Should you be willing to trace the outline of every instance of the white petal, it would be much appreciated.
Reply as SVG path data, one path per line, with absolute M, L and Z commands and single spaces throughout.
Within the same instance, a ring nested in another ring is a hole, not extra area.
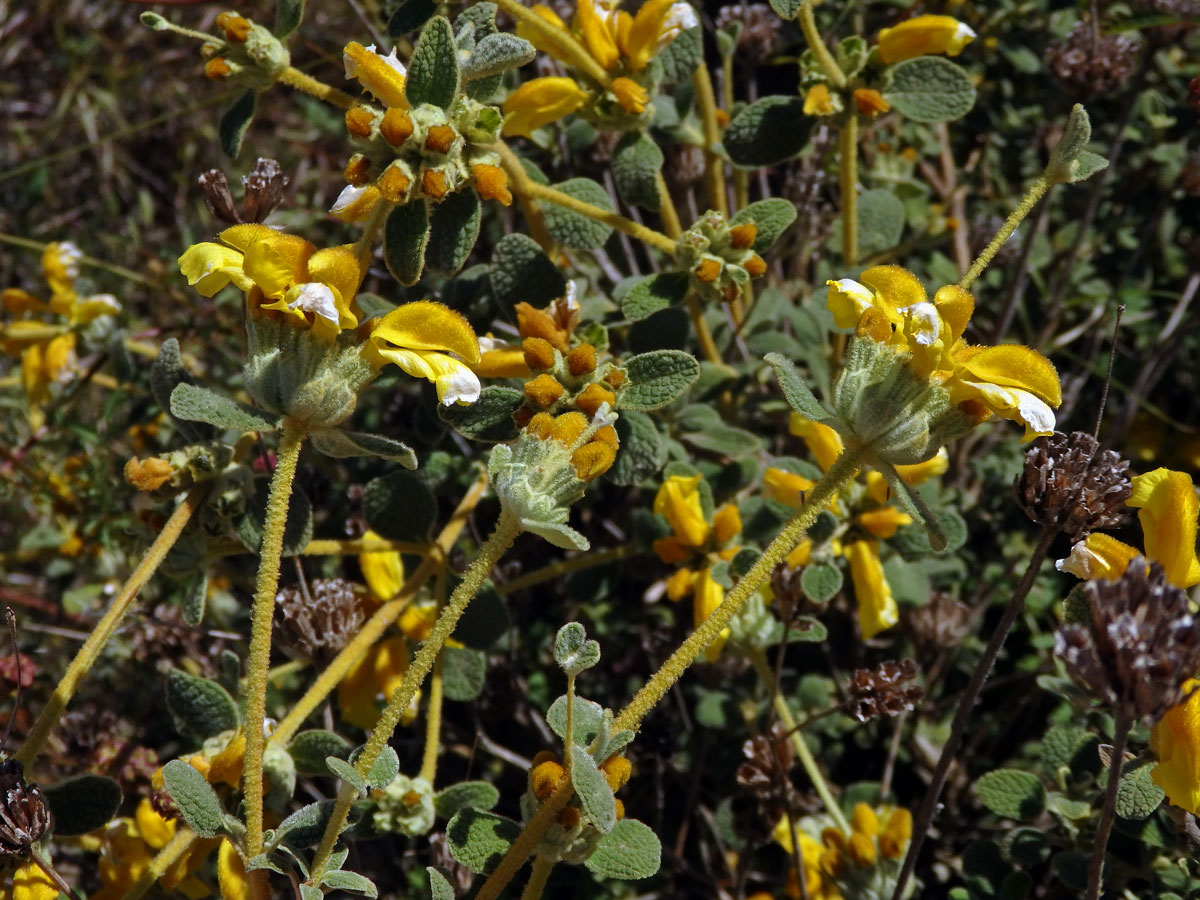
M 491 335 L 478 336 L 478 342 L 480 353 L 482 354 L 496 349 L 499 344 Z
M 1021 420 L 1026 426 L 1028 436 L 1032 434 L 1041 435 L 1047 435 L 1054 432 L 1056 423 L 1054 413 L 1051 407 L 1042 400 L 1033 394 L 1019 389 L 1014 389 L 1017 399 L 1017 410 Z
M 699 26 L 699 21 L 695 11 L 689 3 L 680 1 L 673 4 L 664 20 L 663 26 L 659 41 L 660 48 L 684 31 Z
M 963 22 L 959 22 L 956 29 L 955 37 L 958 39 L 972 39 L 976 37 L 976 32 Z
M 1056 568 L 1060 571 L 1075 575 L 1081 579 L 1088 580 L 1098 577 L 1106 568 L 1104 561 L 1087 547 L 1086 540 L 1081 540 L 1074 544 L 1068 557 L 1056 561 Z
M 121 306 L 118 300 L 112 294 L 98 294 L 87 297 L 87 302 L 104 305 L 113 314 L 121 312 Z
M 577 300 L 578 290 L 576 281 L 568 280 L 564 296 L 564 301 L 568 310 L 574 310 L 579 309 L 579 304 Z
M 864 310 L 873 305 L 874 297 L 874 291 L 858 282 L 848 278 L 844 278 L 831 282 L 837 289 L 852 299 L 860 309 Z
M 60 263 L 70 278 L 77 278 L 79 274 L 79 262 L 83 256 L 82 252 L 74 242 L 67 241 L 57 243 L 57 253 Z
M 316 282 L 309 282 L 294 287 L 289 293 L 288 305 L 290 309 L 311 313 L 318 315 L 337 324 L 340 320 L 334 295 L 329 286 Z
M 366 186 L 358 187 L 351 185 L 347 185 L 341 192 L 330 209 L 330 213 L 336 216 L 340 216 L 357 202 L 366 191 Z
M 910 318 L 910 322 L 916 326 L 909 334 L 919 344 L 925 346 L 932 346 L 937 340 L 940 334 L 941 320 L 937 310 L 932 302 L 923 302 L 910 306 L 901 308 L 901 312 L 906 313 Z
M 464 366 L 460 366 L 449 372 L 441 375 L 437 378 L 436 385 L 440 402 L 447 407 L 456 403 L 469 404 L 477 400 L 481 393 L 481 384 L 474 372 Z
M 407 76 L 407 71 L 405 65 L 399 59 L 397 55 L 397 48 L 394 46 L 392 52 L 386 56 L 381 56 L 382 60 L 387 63 L 402 76 Z

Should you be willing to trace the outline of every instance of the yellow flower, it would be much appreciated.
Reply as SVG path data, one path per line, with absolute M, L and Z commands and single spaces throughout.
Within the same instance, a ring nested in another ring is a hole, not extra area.
M 1200 503 L 1191 478 L 1188 474 L 1160 468 L 1132 479 L 1133 489 L 1127 505 L 1138 509 L 1147 558 L 1163 567 L 1167 580 L 1185 590 L 1200 582 L 1200 564 L 1195 551 Z M 1141 554 L 1138 549 L 1102 533 L 1092 533 L 1074 545 L 1069 556 L 1057 563 L 1058 568 L 1084 579 L 1102 578 L 1115 580 L 1124 573 L 1132 559 Z
M 515 135 L 529 137 L 535 129 L 559 120 L 577 111 L 588 101 L 589 95 L 577 85 L 572 78 L 556 76 L 534 79 L 521 85 L 504 102 L 501 108 L 505 116 L 502 133 L 507 136 Z
M 389 701 L 395 689 L 399 686 L 408 667 L 408 644 L 404 637 L 398 635 L 380 640 L 347 674 L 338 686 L 337 694 L 342 719 L 369 732 L 378 720 L 382 706 Z M 412 703 L 401 718 L 402 724 L 408 724 L 416 717 L 418 698 L 415 694 Z
M 12 874 L 11 900 L 56 900 L 60 895 L 59 889 L 35 862 L 25 862 L 18 866 Z
M 789 430 L 791 434 L 802 438 L 822 471 L 828 471 L 844 448 L 840 435 L 831 427 L 803 417 L 793 411 L 789 418 Z
M 869 640 L 881 631 L 888 629 L 898 622 L 898 609 L 889 584 L 885 576 L 876 541 L 858 540 L 847 545 L 845 553 L 850 563 L 851 575 L 858 607 L 858 618 L 864 640 Z
M 711 527 L 704 515 L 698 486 L 702 476 L 690 476 L 672 476 L 664 482 L 655 498 L 653 509 L 654 513 L 665 517 L 674 532 L 675 539 L 690 548 L 700 548 L 708 539 Z
M 528 379 L 532 378 L 532 372 L 525 358 L 525 350 L 518 344 L 511 344 L 500 341 L 490 335 L 479 337 L 481 357 L 479 363 L 472 365 L 472 369 L 482 378 L 515 378 Z
M 944 53 L 949 56 L 956 56 L 977 36 L 969 26 L 949 16 L 925 14 L 915 17 L 890 28 L 881 29 L 878 39 L 879 60 L 888 65 L 923 55 Z
M 1152 779 L 1164 791 L 1169 802 L 1192 813 L 1200 813 L 1200 680 L 1190 678 L 1182 687 L 1188 699 L 1169 710 L 1151 730 L 1150 747 L 1159 759 L 1151 772 Z
M 354 307 L 354 296 L 364 273 L 349 246 L 319 249 L 300 237 L 283 233 L 261 224 L 244 224 L 230 227 L 219 234 L 223 244 L 204 242 L 191 246 L 179 259 L 180 270 L 202 295 L 210 297 L 231 283 L 245 292 L 252 313 L 268 310 L 297 327 L 310 328 L 323 339 L 331 341 L 343 330 L 355 328 L 359 322 Z
M 974 310 L 973 296 L 953 285 L 940 288 L 930 302 L 917 276 L 898 266 L 876 266 L 861 273 L 861 283 L 847 278 L 829 282 L 828 305 L 839 328 L 856 328 L 860 333 L 911 355 L 910 366 L 917 375 L 942 385 L 973 422 L 981 422 L 995 415 L 1024 424 L 1024 440 L 1053 432 L 1055 425 L 1053 409 L 1061 404 L 1061 386 L 1054 366 L 1038 352 L 1022 345 L 987 347 L 967 345 L 962 336 Z
M 815 818 L 801 819 L 795 823 L 809 897 L 824 900 L 840 900 L 843 889 L 851 898 L 860 895 L 855 886 L 861 886 L 865 879 L 878 881 L 880 875 L 885 876 L 903 856 L 911 837 L 913 820 L 910 812 L 905 808 L 883 807 L 877 810 L 860 801 L 852 811 L 849 834 L 832 827 L 822 827 L 820 844 L 806 830 L 819 828 L 821 820 Z M 791 828 L 785 815 L 775 826 L 774 838 L 790 855 L 792 851 Z M 877 867 L 884 869 L 872 875 L 861 871 Z M 882 896 L 891 895 L 889 888 Z
M 621 77 L 614 80 L 611 86 L 611 90 L 621 107 L 627 112 L 633 114 L 639 114 L 644 111 L 649 101 L 648 92 L 640 85 L 628 77 Z
M 102 883 L 101 890 L 89 895 L 90 900 L 115 900 L 122 897 L 143 874 L 154 856 L 175 834 L 177 822 L 163 817 L 156 812 L 148 798 L 142 798 L 133 817 L 121 817 L 110 823 L 102 838 L 100 859 L 97 867 Z M 159 880 L 166 890 L 178 890 L 192 899 L 211 895 L 211 889 L 193 874 L 203 866 L 206 857 L 216 845 L 216 840 L 199 840 Z
M 243 860 L 237 850 L 227 838 L 223 838 L 218 849 L 218 862 L 217 871 L 219 888 L 223 900 L 249 900 L 251 895 L 250 886 Z
M 384 602 L 391 600 L 400 590 L 404 583 L 404 570 L 402 560 L 398 552 L 385 550 L 360 553 L 358 559 L 365 581 L 376 598 Z M 376 532 L 369 530 L 363 536 L 363 541 L 378 541 L 383 539 Z
M 841 109 L 841 99 L 832 94 L 827 85 L 819 83 L 809 88 L 806 93 L 803 105 L 803 111 L 805 115 L 822 116 L 833 115 Z
M 357 79 L 361 85 L 387 107 L 408 108 L 405 90 L 406 69 L 397 57 L 395 47 L 387 57 L 376 52 L 374 45 L 365 47 L 359 43 L 352 41 L 345 46 L 343 53 L 345 77 Z
M 366 350 L 369 359 L 379 366 L 391 361 L 411 376 L 427 379 L 435 384 L 439 401 L 444 405 L 471 403 L 479 397 L 482 385 L 468 364 L 479 364 L 481 357 L 479 341 L 470 325 L 462 315 L 439 303 L 423 300 L 403 304 L 385 315 L 373 329 L 367 341 Z
M 879 92 L 873 89 L 859 88 L 854 91 L 852 96 L 860 115 L 872 118 L 890 110 L 890 105 Z

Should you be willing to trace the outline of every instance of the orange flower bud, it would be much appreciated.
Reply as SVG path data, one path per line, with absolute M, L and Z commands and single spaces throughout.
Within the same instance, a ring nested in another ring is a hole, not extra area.
M 618 389 L 624 385 L 626 378 L 624 371 L 619 369 L 612 369 L 605 375 L 603 381 L 615 389 Z
M 578 826 L 581 818 L 579 809 L 571 806 L 567 806 L 558 814 L 558 821 L 561 826 L 569 830 Z
M 486 164 L 476 164 L 472 170 L 475 180 L 475 187 L 481 198 L 487 200 L 496 200 L 505 206 L 511 205 L 513 198 L 508 188 L 508 176 L 501 168 Z
M 615 450 L 619 449 L 619 441 L 617 433 L 615 429 L 612 425 L 605 425 L 596 431 L 593 439 L 610 446 Z
M 869 117 L 873 117 L 890 110 L 890 105 L 877 90 L 860 88 L 853 91 L 853 99 L 860 114 Z
M 616 451 L 608 444 L 595 441 L 591 441 L 572 454 L 571 463 L 579 479 L 583 481 L 590 481 L 607 471 L 615 460 Z
M 545 339 L 557 349 L 565 353 L 569 351 L 568 332 L 562 328 L 548 315 L 543 311 L 536 309 L 527 303 L 522 302 L 515 305 L 518 324 L 518 330 L 522 337 L 537 337 Z
M 623 819 L 625 815 L 625 807 L 623 801 L 619 799 L 615 799 L 616 819 L 619 820 Z
M 619 756 L 612 756 L 599 767 L 604 775 L 611 789 L 615 792 L 621 789 L 629 780 L 632 774 L 632 765 L 627 758 Z
M 400 203 L 407 199 L 408 192 L 412 183 L 407 174 L 397 165 L 392 165 L 387 168 L 379 178 L 376 184 L 382 197 L 390 203 Z
M 413 132 L 413 125 L 411 119 L 405 110 L 395 107 L 387 108 L 380 126 L 380 132 L 390 145 L 394 147 L 403 144 Z
M 567 446 L 572 445 L 586 429 L 588 425 L 588 419 L 581 413 L 572 411 L 556 417 L 552 431 L 551 438 Z
M 444 154 L 449 152 L 456 137 L 455 130 L 448 125 L 436 125 L 429 128 L 424 145 L 425 149 L 429 151 Z
M 729 114 L 724 109 L 717 109 L 715 112 L 715 118 L 717 123 L 720 128 L 723 128 L 729 124 L 730 120 Z
M 733 226 L 730 230 L 731 245 L 736 249 L 747 249 L 752 246 L 757 236 L 757 226 L 752 222 L 748 222 L 739 225 Z
M 558 381 L 548 374 L 542 374 L 525 384 L 524 392 L 527 397 L 540 407 L 547 408 L 553 405 L 564 394 L 564 389 Z
M 355 106 L 346 111 L 344 118 L 348 132 L 353 136 L 365 138 L 370 136 L 375 120 L 375 113 L 363 106 Z
M 226 12 L 217 16 L 216 23 L 230 43 L 245 43 L 251 29 L 251 22 L 241 16 L 234 13 Z
M 525 339 L 522 344 L 526 364 L 533 370 L 544 370 L 553 368 L 555 364 L 555 351 L 550 342 L 542 338 L 532 337 Z
M 765 273 L 766 269 L 765 261 L 757 254 L 754 254 L 743 262 L 742 266 L 749 275 L 753 278 L 759 277 Z
M 553 760 L 547 760 L 539 764 L 532 769 L 530 776 L 530 788 L 539 801 L 544 801 L 552 794 L 565 777 L 565 772 L 562 765 Z
M 371 163 L 363 154 L 355 154 L 348 162 L 343 173 L 345 180 L 354 187 L 362 187 L 369 183 Z
M 136 456 L 127 461 L 124 467 L 124 476 L 127 482 L 138 490 L 147 492 L 156 490 L 168 481 L 173 473 L 174 469 L 167 461 L 157 457 L 152 457 L 143 462 L 139 461 Z
M 546 413 L 537 413 L 531 418 L 526 426 L 526 431 L 536 437 L 542 440 L 550 439 L 554 424 L 554 417 Z M 548 751 L 542 751 L 543 754 Z M 535 764 L 537 760 L 535 756 Z
M 228 76 L 232 70 L 224 58 L 217 56 L 207 61 L 204 66 L 204 75 L 211 80 L 219 80 Z
M 422 175 L 422 189 L 425 195 L 430 198 L 435 200 L 439 200 L 443 198 L 447 192 L 446 176 L 443 172 L 435 170 L 425 170 Z
M 596 365 L 596 356 L 595 347 L 590 344 L 584 344 L 571 350 L 567 357 L 567 363 L 570 373 L 577 377 L 595 371 Z
M 705 257 L 692 271 L 700 281 L 706 283 L 710 283 L 715 282 L 720 275 L 723 267 L 721 262 L 714 258 L 710 257 Z
M 590 416 L 594 416 L 602 404 L 606 402 L 611 406 L 615 405 L 615 394 L 597 383 L 591 383 L 575 399 L 575 406 Z

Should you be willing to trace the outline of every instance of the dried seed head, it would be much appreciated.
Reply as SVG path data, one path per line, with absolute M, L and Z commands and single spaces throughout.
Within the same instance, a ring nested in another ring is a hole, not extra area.
M 764 62 L 778 51 L 782 43 L 782 21 L 768 5 L 759 3 L 729 5 L 720 9 L 715 20 L 717 28 L 723 28 L 735 22 L 740 23 L 742 27 L 737 46 L 745 53 L 745 59 L 755 62 Z
M 970 630 L 970 609 L 947 593 L 935 592 L 930 597 L 929 602 L 908 612 L 907 621 L 918 644 L 935 649 L 945 649 L 959 645 Z
M 1074 99 L 1086 100 L 1118 91 L 1127 83 L 1137 64 L 1140 48 L 1136 41 L 1126 36 L 1103 34 L 1096 22 L 1078 21 L 1064 40 L 1051 44 L 1047 49 L 1047 62 Z
M 231 224 L 238 224 L 242 221 L 233 198 L 226 178 L 223 172 L 214 168 L 207 171 L 198 176 L 198 181 L 204 193 L 205 202 L 212 214 L 221 221 Z
M 259 157 L 252 172 L 242 178 L 243 189 L 242 218 L 244 222 L 261 223 L 279 206 L 283 198 L 283 193 L 290 183 L 290 179 L 283 173 L 280 165 L 275 159 Z
M 297 587 L 286 587 L 278 593 L 276 603 L 276 620 L 282 645 L 297 656 L 313 659 L 324 659 L 341 650 L 357 632 L 367 617 L 367 595 L 361 586 L 341 579 L 318 579 L 310 582 L 310 597 Z
M 1122 576 L 1114 581 L 1099 579 L 1089 581 L 1084 588 L 1088 621 L 1063 625 L 1056 634 L 1056 654 L 1062 658 L 1069 674 L 1098 700 L 1128 714 L 1136 721 L 1155 721 L 1182 699 L 1181 685 L 1200 668 L 1200 621 L 1190 614 L 1187 594 L 1169 583 L 1161 567 L 1136 556 Z
M 881 716 L 893 716 L 912 709 L 924 692 L 919 685 L 909 683 L 916 677 L 919 670 L 914 659 L 905 659 L 898 662 L 889 660 L 882 663 L 873 670 L 857 669 L 848 687 L 854 705 L 851 714 L 862 723 Z
M 1112 450 L 1101 449 L 1093 436 L 1083 432 L 1064 433 L 1056 432 L 1038 440 L 1026 454 L 1023 472 L 1015 484 L 1018 503 L 1031 519 L 1042 526 L 1058 528 L 1074 542 L 1091 531 L 1114 528 L 1123 522 L 1126 514 L 1125 503 L 1132 491 L 1129 475 L 1129 462 Z
M 788 775 L 793 762 L 793 749 L 782 726 L 777 722 L 770 734 L 757 736 L 743 743 L 743 751 L 747 761 L 737 768 L 736 778 L 739 789 L 731 802 L 737 833 L 755 842 L 765 841 L 788 809 L 796 810 L 799 804 L 799 797 Z
M 32 846 L 40 840 L 50 827 L 50 814 L 40 789 L 35 785 L 24 781 L 22 764 L 14 758 L 0 762 L 0 858 L 27 854 Z

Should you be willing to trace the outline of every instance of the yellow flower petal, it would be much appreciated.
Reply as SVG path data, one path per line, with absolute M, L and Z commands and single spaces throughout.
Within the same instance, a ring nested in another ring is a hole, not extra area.
M 639 9 L 634 17 L 624 44 L 630 67 L 635 71 L 642 71 L 649 63 L 658 47 L 659 37 L 663 30 L 665 21 L 673 6 L 675 0 L 647 0 Z
M 397 622 L 397 626 L 408 640 L 419 643 L 427 638 L 438 616 L 437 604 L 433 601 L 413 601 L 406 606 Z
M 318 250 L 307 261 L 307 281 L 323 283 L 334 289 L 339 299 L 339 310 L 344 315 L 351 315 L 349 304 L 356 294 L 364 272 L 350 246 L 340 246 Z M 352 324 L 345 327 L 354 327 L 358 324 L 355 318 Z
M 1154 471 L 1132 478 L 1133 492 L 1126 505 L 1139 509 L 1139 520 L 1142 526 L 1146 556 L 1162 566 L 1168 580 L 1177 587 L 1188 588 L 1200 582 L 1200 561 L 1196 556 L 1197 524 L 1200 505 L 1191 477 L 1185 473 L 1159 468 Z
M 822 471 L 828 471 L 843 449 L 843 443 L 839 434 L 831 427 L 805 418 L 796 413 L 792 413 L 789 419 L 789 429 L 792 434 L 802 438 Z
M 521 85 L 504 102 L 501 108 L 505 118 L 502 131 L 507 136 L 516 135 L 530 137 L 533 130 L 561 119 L 581 108 L 587 102 L 588 96 L 571 77 L 554 76 L 534 79 Z
M 570 62 L 569 58 L 565 60 L 559 45 L 555 42 L 544 39 L 540 31 L 521 20 L 517 22 L 516 31 L 517 36 L 529 41 L 537 49 L 562 62 Z M 532 13 L 554 27 L 568 33 L 566 24 L 550 7 L 539 4 L 529 8 Z
M 858 517 L 860 525 L 874 536 L 883 539 L 887 539 L 894 536 L 898 528 L 912 523 L 912 516 L 891 506 L 884 506 L 880 508 L 862 513 Z
M 222 839 L 218 851 L 218 862 L 217 867 L 218 883 L 222 900 L 249 900 L 251 893 L 244 862 L 228 838 Z
M 951 345 L 955 344 L 962 336 L 973 314 L 975 305 L 973 296 L 968 292 L 954 285 L 940 287 L 934 297 L 933 303 L 940 315 L 949 327 L 952 336 Z
M 358 560 L 368 587 L 378 599 L 385 602 L 391 600 L 400 590 L 404 583 L 404 572 L 402 560 L 399 553 L 395 551 L 373 551 L 359 554 Z M 363 536 L 364 541 L 376 541 L 382 539 L 376 532 L 368 530 Z
M 1164 791 L 1169 802 L 1192 813 L 1200 813 L 1200 689 L 1200 681 L 1191 678 L 1182 685 L 1185 695 L 1190 693 L 1190 697 L 1167 712 L 1151 731 L 1150 746 L 1160 761 L 1150 770 L 1153 781 Z
M 704 516 L 698 487 L 702 476 L 671 476 L 661 485 L 654 502 L 653 511 L 667 519 L 679 541 L 690 547 L 701 547 L 707 542 L 711 528 Z
M 696 574 L 693 589 L 693 627 L 698 628 L 725 599 L 725 590 L 712 576 L 710 568 L 706 567 Z M 730 633 L 728 628 L 721 631 L 717 639 L 706 648 L 705 656 L 708 661 L 715 662 L 720 655 Z
M 68 314 L 70 325 L 83 325 L 102 317 L 113 315 L 120 312 L 121 308 L 120 303 L 111 294 L 99 294 L 77 300 L 71 307 Z
M 385 315 L 371 334 L 372 339 L 410 350 L 451 351 L 467 362 L 476 363 L 480 361 L 479 343 L 474 331 L 463 316 L 442 304 L 426 300 L 421 300 L 403 304 Z
M 764 494 L 771 499 L 797 509 L 801 503 L 800 493 L 813 489 L 815 482 L 800 475 L 773 467 L 767 469 L 763 477 Z
M 155 810 L 149 798 L 142 798 L 135 812 L 135 820 L 139 834 L 148 846 L 154 849 L 160 849 L 167 844 L 174 835 L 176 830 L 176 822 L 163 817 Z
M 254 283 L 243 271 L 243 253 L 220 244 L 204 242 L 190 246 L 178 259 L 180 271 L 202 296 L 211 297 L 233 281 L 240 290 L 248 291 Z
M 395 57 L 395 48 L 387 58 L 374 51 L 374 47 L 365 47 L 360 43 L 352 41 L 345 46 L 343 55 L 346 77 L 356 79 L 382 103 L 389 107 L 407 108 L 408 104 L 405 94 L 405 75 L 404 68 Z
M 337 696 L 341 718 L 358 727 L 368 731 L 373 728 L 379 714 L 376 700 L 378 689 L 375 679 L 373 652 L 369 654 L 355 664 L 338 685 Z
M 965 347 L 955 352 L 954 360 L 958 367 L 973 376 L 968 380 L 1021 389 L 1034 395 L 1055 408 L 1061 405 L 1062 399 L 1060 382 L 1055 367 L 1041 353 L 1022 345 L 1005 345 L 992 347 Z
M 924 462 L 910 465 L 901 465 L 895 467 L 901 479 L 906 483 L 912 485 L 920 484 L 932 477 L 940 476 L 946 472 L 948 467 L 948 451 L 943 447 L 937 454 Z
M 27 862 L 20 865 L 13 871 L 12 876 L 11 900 L 56 900 L 60 895 L 59 889 L 35 862 Z
M 613 70 L 619 61 L 619 51 L 615 42 L 615 37 L 606 20 L 596 13 L 592 0 L 578 0 L 575 28 L 582 35 L 585 46 L 594 59 L 606 70 Z
M 739 512 L 736 506 L 728 503 L 715 513 L 713 520 L 713 528 L 717 542 L 723 544 L 740 534 L 742 530 L 742 523 Z
M 975 36 L 975 32 L 966 25 L 949 16 L 937 15 L 920 15 L 891 28 L 881 30 L 878 40 L 879 60 L 888 65 L 923 55 L 944 53 L 949 56 L 957 56 Z
M 627 77 L 619 77 L 612 82 L 610 89 L 617 99 L 619 104 L 625 112 L 637 115 L 644 111 L 649 101 L 649 96 L 644 87 Z
M 1077 542 L 1072 548 L 1069 555 L 1056 563 L 1058 569 L 1086 580 L 1101 578 L 1112 580 L 1119 578 L 1125 571 L 1133 558 L 1139 555 L 1138 549 L 1113 538 L 1106 534 L 1097 532 L 1088 535 L 1085 539 Z
M 919 279 L 912 273 L 897 264 L 872 267 L 863 272 L 860 277 L 863 284 L 874 291 L 890 306 L 896 309 L 913 306 L 927 301 L 926 292 Z
M 803 104 L 803 114 L 814 116 L 829 116 L 838 112 L 841 107 L 840 97 L 833 95 L 826 84 L 819 83 L 812 86 L 807 90 Z
M 425 379 L 435 384 L 440 404 L 447 406 L 454 404 L 470 404 L 480 397 L 481 385 L 477 376 L 468 366 L 459 360 L 442 353 L 427 351 L 401 349 L 376 345 L 375 351 L 379 358 L 395 364 L 411 376 Z
M 873 541 L 853 541 L 845 550 L 850 562 L 851 573 L 858 609 L 858 618 L 864 641 L 898 623 L 898 608 L 887 580 L 878 553 L 878 544 Z
M 304 270 L 292 263 L 286 255 L 269 240 L 259 240 L 248 246 L 243 259 L 243 270 L 267 298 L 280 299 L 293 284 L 303 280 Z
M 344 222 L 358 222 L 368 217 L 374 210 L 381 197 L 381 193 L 375 185 L 371 184 L 359 187 L 348 185 L 343 189 L 329 211 L 334 217 Z
M 46 245 L 42 257 L 43 274 L 54 296 L 74 297 L 74 283 L 79 275 L 79 264 L 83 254 L 73 242 L 55 242 Z

